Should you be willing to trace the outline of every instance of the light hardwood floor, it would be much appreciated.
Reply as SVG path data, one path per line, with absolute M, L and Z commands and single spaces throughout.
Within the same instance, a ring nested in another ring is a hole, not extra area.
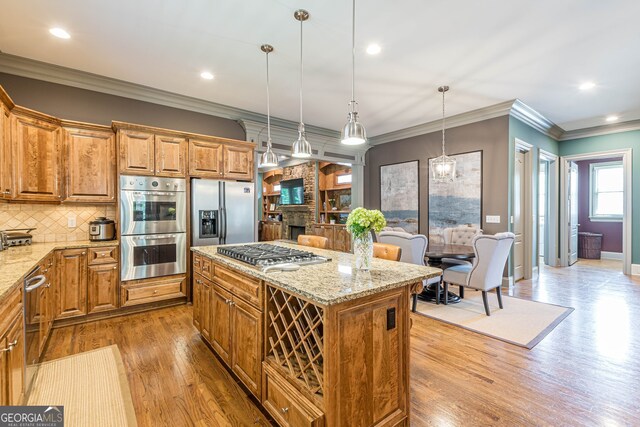
M 623 276 L 617 263 L 581 261 L 574 266 L 564 269 L 544 268 L 539 279 L 518 282 L 508 295 L 573 307 L 575 311 L 531 351 L 420 316 L 414 316 L 411 347 L 412 426 L 558 425 L 640 425 L 640 288 L 640 279 Z M 157 311 L 54 330 L 45 357 L 50 359 L 118 343 L 127 370 L 136 412 L 141 426 L 170 425 L 269 425 L 269 421 L 245 394 L 201 340 L 191 324 L 191 306 L 180 306 Z

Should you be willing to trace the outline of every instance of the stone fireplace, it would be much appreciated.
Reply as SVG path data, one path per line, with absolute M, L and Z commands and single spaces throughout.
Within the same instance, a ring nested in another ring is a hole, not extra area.
M 316 162 L 312 161 L 293 166 L 284 167 L 282 180 L 302 178 L 304 181 L 304 205 L 281 205 L 279 208 L 282 214 L 282 238 L 289 240 L 296 240 L 298 234 L 312 233 L 312 226 L 316 221 L 315 215 L 316 203 L 315 197 L 316 177 Z

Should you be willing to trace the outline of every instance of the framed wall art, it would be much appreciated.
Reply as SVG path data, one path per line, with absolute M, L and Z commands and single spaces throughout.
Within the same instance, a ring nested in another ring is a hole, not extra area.
M 388 227 L 401 227 L 407 232 L 414 234 L 419 233 L 419 160 L 386 165 L 380 165 L 380 209 L 386 219 Z

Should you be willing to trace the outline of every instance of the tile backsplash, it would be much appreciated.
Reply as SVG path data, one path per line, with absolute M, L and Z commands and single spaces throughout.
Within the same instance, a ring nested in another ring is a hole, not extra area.
M 103 216 L 115 220 L 116 210 L 116 205 L 66 205 L 2 203 L 0 207 L 0 230 L 23 228 L 37 228 L 32 233 L 34 242 L 59 242 L 89 240 L 89 222 L 95 218 Z M 75 219 L 75 227 L 68 227 L 70 217 Z

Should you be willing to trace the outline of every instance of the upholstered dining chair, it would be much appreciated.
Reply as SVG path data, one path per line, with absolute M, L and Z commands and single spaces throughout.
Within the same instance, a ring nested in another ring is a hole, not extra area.
M 482 229 L 480 229 L 470 226 L 465 225 L 452 228 L 445 228 L 443 231 L 444 244 L 448 244 L 470 246 L 472 245 L 473 238 L 483 233 Z M 441 263 L 451 265 L 472 264 L 468 261 L 453 258 L 443 258 Z
M 378 242 L 399 246 L 401 250 L 400 262 L 410 263 L 420 265 L 425 265 L 424 257 L 428 243 L 427 236 L 418 234 L 414 235 L 406 232 L 390 231 L 384 231 L 378 234 Z M 424 286 L 435 284 L 439 287 L 441 276 L 423 281 Z M 412 311 L 415 312 L 417 307 L 417 294 L 413 295 Z
M 487 292 L 495 288 L 496 290 L 499 307 L 503 308 L 501 293 L 502 273 L 516 236 L 511 231 L 492 235 L 478 235 L 473 239 L 472 244 L 475 254 L 474 264 L 458 265 L 444 270 L 443 278 L 445 295 L 447 294 L 449 284 L 476 289 L 481 291 L 486 315 L 491 315 L 488 303 Z M 448 304 L 445 297 L 445 304 Z
M 381 243 L 375 242 L 373 245 L 373 256 L 377 258 L 389 260 L 394 261 L 400 261 L 402 251 L 401 247 L 394 245 L 385 243 Z
M 297 242 L 299 245 L 318 248 L 323 249 L 328 249 L 328 238 L 320 236 L 312 235 L 299 235 Z

